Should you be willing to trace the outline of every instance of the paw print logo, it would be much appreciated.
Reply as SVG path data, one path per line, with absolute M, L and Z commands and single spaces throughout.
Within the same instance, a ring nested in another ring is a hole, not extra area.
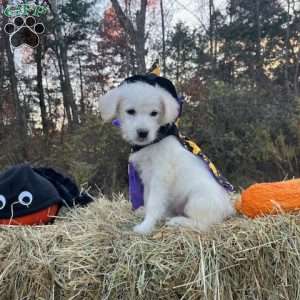
M 30 16 L 25 19 L 19 16 L 14 19 L 12 23 L 7 23 L 4 28 L 5 32 L 10 36 L 10 42 L 13 47 L 17 48 L 23 45 L 26 45 L 32 48 L 36 48 L 39 44 L 40 38 L 39 40 L 39 35 L 45 31 L 45 26 L 41 23 L 37 23 L 34 17 Z

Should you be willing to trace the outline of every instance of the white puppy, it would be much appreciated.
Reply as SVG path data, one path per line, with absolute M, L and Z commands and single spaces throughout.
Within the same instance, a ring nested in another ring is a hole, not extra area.
M 121 120 L 121 129 L 123 138 L 133 145 L 147 146 L 129 156 L 130 161 L 137 169 L 144 185 L 145 217 L 142 223 L 135 226 L 134 231 L 143 234 L 147 234 L 151 232 L 158 221 L 166 218 L 170 218 L 167 224 L 173 226 L 186 226 L 203 231 L 208 229 L 210 225 L 221 222 L 234 211 L 227 191 L 217 182 L 208 169 L 207 165 L 197 157 L 184 148 L 175 136 L 168 136 L 158 142 L 154 142 L 161 126 L 174 122 L 178 115 L 179 105 L 169 92 L 160 86 L 155 86 L 142 82 L 125 83 L 109 92 L 100 99 L 100 111 L 104 122 L 116 117 Z

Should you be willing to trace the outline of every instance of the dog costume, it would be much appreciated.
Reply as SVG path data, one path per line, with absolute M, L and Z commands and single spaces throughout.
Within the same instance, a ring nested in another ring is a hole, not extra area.
M 11 225 L 30 225 L 45 224 L 51 221 L 58 214 L 59 210 L 62 206 L 74 207 L 76 205 L 85 205 L 94 200 L 85 193 L 80 193 L 78 187 L 70 178 L 66 177 L 52 169 L 48 168 L 32 168 L 30 165 L 22 164 L 10 168 L 6 171 L 0 173 L 0 224 Z
M 144 75 L 137 75 L 127 78 L 121 84 L 127 83 L 128 84 L 138 82 L 142 82 L 154 86 L 158 86 L 166 91 L 179 103 L 180 107 L 178 118 L 175 123 L 170 124 L 160 127 L 157 138 L 152 143 L 143 146 L 137 145 L 132 145 L 131 151 L 136 152 L 150 145 L 158 142 L 171 135 L 175 136 L 185 148 L 194 154 L 206 164 L 208 169 L 217 182 L 225 188 L 229 192 L 233 192 L 234 188 L 221 174 L 215 166 L 203 152 L 201 148 L 194 142 L 180 134 L 178 128 L 178 121 L 182 111 L 183 97 L 178 97 L 175 87 L 169 79 L 159 76 L 159 65 L 153 65 L 151 73 Z M 144 189 L 143 184 L 137 171 L 134 166 L 130 163 L 128 168 L 129 178 L 129 196 L 134 210 L 144 205 Z M 113 125 L 120 126 L 119 120 L 113 120 Z

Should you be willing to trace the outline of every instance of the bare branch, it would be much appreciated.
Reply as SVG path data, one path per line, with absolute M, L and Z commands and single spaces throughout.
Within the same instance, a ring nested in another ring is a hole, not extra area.
M 125 28 L 126 31 L 129 35 L 132 40 L 136 39 L 135 38 L 135 35 L 136 33 L 132 23 L 128 17 L 126 16 L 121 7 L 118 1 L 119 0 L 111 0 L 112 5 L 114 9 L 123 28 Z

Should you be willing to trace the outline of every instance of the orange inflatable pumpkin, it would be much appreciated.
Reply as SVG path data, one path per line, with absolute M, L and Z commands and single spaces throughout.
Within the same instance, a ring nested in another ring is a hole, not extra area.
M 287 181 L 268 183 L 263 183 L 255 184 L 251 186 L 241 193 L 241 197 L 236 203 L 236 208 L 240 213 L 252 218 L 265 215 L 276 214 L 284 212 L 285 213 L 291 213 L 300 210 L 300 179 L 296 179 Z

